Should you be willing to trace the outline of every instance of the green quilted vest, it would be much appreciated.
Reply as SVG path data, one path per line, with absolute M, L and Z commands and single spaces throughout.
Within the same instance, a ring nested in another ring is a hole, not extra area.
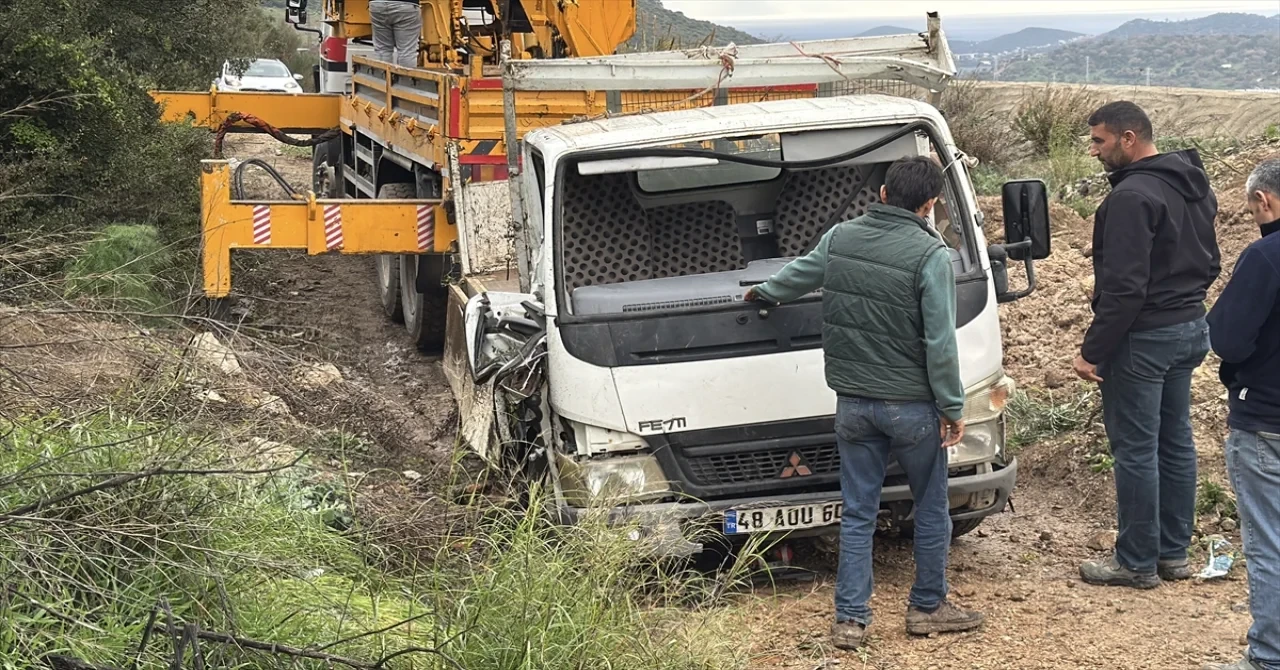
M 892 401 L 928 401 L 934 399 L 927 372 L 923 325 L 920 304 L 920 271 L 926 259 L 944 243 L 930 231 L 925 220 L 901 208 L 878 204 L 871 206 L 865 215 L 838 225 L 831 237 L 823 289 L 824 326 L 823 339 L 826 381 L 837 394 Z

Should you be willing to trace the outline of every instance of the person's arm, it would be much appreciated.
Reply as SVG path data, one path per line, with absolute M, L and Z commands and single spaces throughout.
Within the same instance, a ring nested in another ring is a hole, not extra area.
M 945 248 L 938 248 L 926 261 L 920 276 L 920 303 L 924 332 L 928 377 L 939 411 L 949 420 L 956 422 L 962 420 L 965 394 L 960 375 L 956 330 L 956 306 L 955 281 L 949 251 Z
M 834 227 L 823 235 L 816 247 L 807 255 L 794 259 L 766 282 L 752 288 L 748 300 L 758 298 L 777 303 L 789 302 L 816 290 L 823 285 L 830 240 L 835 229 Z
M 1257 249 L 1246 249 L 1240 258 L 1230 280 L 1208 315 L 1211 345 L 1215 353 L 1228 365 L 1238 365 L 1247 361 L 1256 350 L 1258 338 L 1263 325 L 1280 297 L 1280 270 Z
M 1085 335 L 1080 355 L 1089 363 L 1096 365 L 1107 361 L 1120 346 L 1146 300 L 1151 267 L 1151 257 L 1158 214 L 1154 205 L 1147 197 L 1132 191 L 1120 191 L 1113 194 L 1107 205 L 1107 223 L 1103 234 L 1104 250 L 1097 286 L 1098 296 L 1092 322 Z

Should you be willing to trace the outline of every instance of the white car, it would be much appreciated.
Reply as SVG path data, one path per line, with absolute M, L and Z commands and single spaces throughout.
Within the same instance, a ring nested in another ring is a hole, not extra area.
M 302 92 L 301 81 L 303 75 L 291 73 L 288 67 L 277 59 L 255 59 L 250 61 L 242 73 L 229 61 L 224 62 L 221 76 L 213 82 L 215 87 L 223 91 L 268 91 L 298 93 Z

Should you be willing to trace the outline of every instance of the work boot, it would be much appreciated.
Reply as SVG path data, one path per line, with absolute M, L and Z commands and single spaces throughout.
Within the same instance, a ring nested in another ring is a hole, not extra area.
M 1151 589 L 1160 586 L 1160 577 L 1155 574 L 1143 574 L 1128 569 L 1119 564 L 1118 560 L 1114 554 L 1103 561 L 1087 561 L 1080 566 L 1079 571 L 1082 578 L 1087 584 L 1110 586 L 1125 586 L 1140 589 Z
M 1157 574 L 1160 579 L 1166 581 L 1177 581 L 1186 580 L 1192 578 L 1194 574 L 1187 559 L 1184 558 L 1180 559 L 1162 559 L 1157 562 Z
M 1202 666 L 1202 670 L 1264 670 L 1260 665 L 1253 663 L 1249 658 L 1243 658 L 1235 663 L 1227 664 L 1208 663 Z
M 834 623 L 831 630 L 832 643 L 835 647 L 846 650 L 855 650 L 862 646 L 866 633 L 866 626 L 856 621 L 847 621 Z
M 933 612 L 926 612 L 914 606 L 909 607 L 906 616 L 906 629 L 908 634 L 915 635 L 927 635 L 936 633 L 968 631 L 980 627 L 984 621 L 984 615 L 975 611 L 967 611 L 955 606 L 944 599 Z

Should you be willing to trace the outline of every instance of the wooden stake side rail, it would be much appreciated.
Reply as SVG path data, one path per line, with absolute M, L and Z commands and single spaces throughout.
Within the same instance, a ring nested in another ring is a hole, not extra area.
M 417 254 L 450 252 L 457 239 L 457 229 L 439 200 L 316 199 L 312 192 L 303 201 L 236 201 L 231 199 L 231 171 L 229 161 L 207 160 L 202 162 L 201 188 L 202 199 L 203 286 L 207 298 L 225 298 L 231 291 L 231 251 L 246 249 L 301 249 L 312 255 L 328 253 L 368 254 Z

